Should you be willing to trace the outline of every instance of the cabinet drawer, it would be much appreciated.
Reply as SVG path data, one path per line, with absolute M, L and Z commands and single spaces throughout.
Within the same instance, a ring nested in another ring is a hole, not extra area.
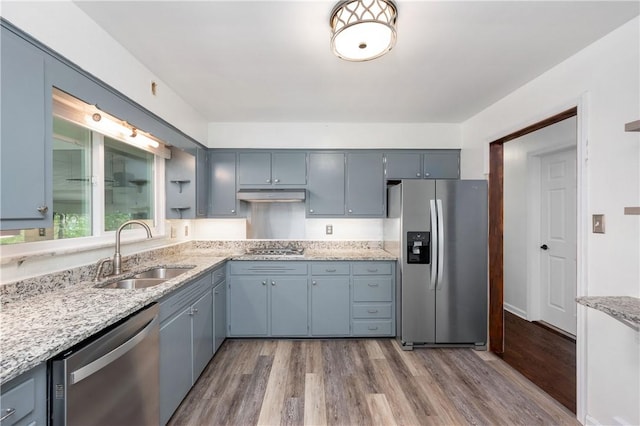
M 220 268 L 213 271 L 213 284 L 216 285 L 225 280 L 226 276 L 225 267 Z
M 263 262 L 241 261 L 230 262 L 230 273 L 234 275 L 266 275 L 270 276 L 277 275 L 306 275 L 308 270 L 308 265 L 304 262 L 295 261 L 281 262 L 273 262 L 269 261 Z
M 392 320 L 386 320 L 384 321 L 353 321 L 353 334 L 356 336 L 385 336 L 392 335 Z
M 0 414 L 4 416 L 9 414 L 8 410 L 12 410 L 13 414 L 7 417 L 2 423 L 3 426 L 16 424 L 19 420 L 32 413 L 35 407 L 35 380 L 31 378 L 14 388 L 2 394 L 0 408 L 1 409 Z
M 391 304 L 384 304 L 382 305 L 353 305 L 352 310 L 353 318 L 363 319 L 376 318 L 391 318 L 392 309 Z
M 311 263 L 311 275 L 349 275 L 350 269 L 349 263 L 343 262 L 338 263 L 334 262 L 319 262 L 315 263 Z
M 392 266 L 390 262 L 354 262 L 353 267 L 353 275 L 390 275 L 392 270 Z
M 184 307 L 194 302 L 197 297 L 211 287 L 212 283 L 211 278 L 211 274 L 208 273 L 182 288 L 173 293 L 166 299 L 160 303 L 159 319 L 161 323 L 172 315 L 180 310 Z
M 353 278 L 353 290 L 354 288 L 353 300 L 357 302 L 363 301 L 378 302 L 392 302 L 392 278 Z

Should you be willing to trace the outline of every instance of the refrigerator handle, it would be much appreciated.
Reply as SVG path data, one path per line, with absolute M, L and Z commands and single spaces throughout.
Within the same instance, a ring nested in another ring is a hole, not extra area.
M 441 289 L 443 279 L 444 263 L 444 242 L 445 238 L 444 231 L 444 216 L 443 209 L 442 200 L 439 199 L 436 201 L 437 205 L 437 225 L 438 229 L 437 234 L 437 247 L 438 245 L 437 254 L 437 283 L 436 288 Z
M 431 273 L 431 278 L 429 288 L 429 290 L 434 290 L 436 287 L 437 281 L 437 272 L 438 266 L 436 261 L 438 253 L 438 243 L 437 245 L 438 237 L 438 225 L 436 204 L 436 200 L 430 200 L 430 219 L 431 241 L 431 263 L 430 267 Z

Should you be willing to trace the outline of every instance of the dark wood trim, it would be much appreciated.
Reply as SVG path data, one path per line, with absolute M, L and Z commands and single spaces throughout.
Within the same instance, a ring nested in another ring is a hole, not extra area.
M 500 354 L 504 352 L 504 328 L 503 305 L 504 290 L 503 237 L 504 173 L 503 154 L 503 144 L 543 128 L 577 115 L 577 107 L 573 107 L 553 116 L 519 130 L 494 141 L 490 144 L 489 179 L 489 320 L 489 349 L 494 352 Z
M 503 280 L 503 182 L 503 143 L 495 142 L 490 145 L 489 203 L 489 288 L 490 294 L 489 317 L 489 334 L 490 350 L 496 353 L 502 353 L 504 348 L 503 289 L 504 285 Z

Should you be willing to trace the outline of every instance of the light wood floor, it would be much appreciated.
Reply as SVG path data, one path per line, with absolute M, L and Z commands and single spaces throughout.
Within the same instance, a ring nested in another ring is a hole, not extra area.
M 227 340 L 169 422 L 170 425 L 423 425 L 437 424 L 524 425 L 577 425 L 574 415 L 493 354 L 465 349 L 419 349 L 404 353 L 393 339 L 364 340 Z

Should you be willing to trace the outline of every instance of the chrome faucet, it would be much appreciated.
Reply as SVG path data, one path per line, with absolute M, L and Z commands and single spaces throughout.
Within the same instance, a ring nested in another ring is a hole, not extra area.
M 116 232 L 115 252 L 112 263 L 112 275 L 116 275 L 122 273 L 121 265 L 122 259 L 120 251 L 120 235 L 123 228 L 129 225 L 137 224 L 141 226 L 146 230 L 147 234 L 147 238 L 152 238 L 151 231 L 149 227 L 146 223 L 139 220 L 129 220 L 120 225 Z

